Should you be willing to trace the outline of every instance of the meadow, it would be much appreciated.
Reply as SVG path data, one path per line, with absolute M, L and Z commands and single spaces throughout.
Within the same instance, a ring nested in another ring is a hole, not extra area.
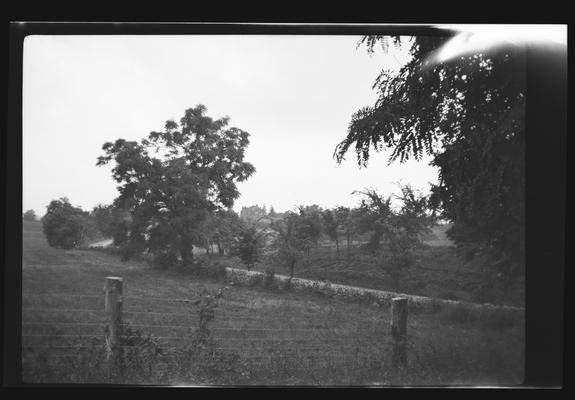
M 488 323 L 457 307 L 429 312 L 410 310 L 408 321 L 408 361 L 404 369 L 392 369 L 389 307 L 354 303 L 323 296 L 251 287 L 234 286 L 220 279 L 183 270 L 158 268 L 143 260 L 120 261 L 118 256 L 110 252 L 85 249 L 61 250 L 48 247 L 39 223 L 24 221 L 22 276 L 22 341 L 23 381 L 27 383 L 106 383 L 194 385 L 518 385 L 523 379 L 524 321 L 499 321 Z M 124 369 L 111 374 L 103 357 L 105 317 L 103 286 L 107 276 L 123 277 L 123 315 L 127 336 Z M 206 332 L 208 339 L 198 344 L 199 327 L 206 310 L 196 303 L 205 293 L 221 293 L 212 312 Z M 295 275 L 306 277 L 304 269 Z
M 449 225 L 436 225 L 428 232 L 422 234 L 422 246 L 414 251 L 414 263 L 403 271 L 402 278 L 396 281 L 385 265 L 378 257 L 361 250 L 361 244 L 367 242 L 367 236 L 354 241 L 348 250 L 346 243 L 340 243 L 340 255 L 339 260 L 334 241 L 320 240 L 318 248 L 312 247 L 309 257 L 303 258 L 296 268 L 295 275 L 299 277 L 379 290 L 390 291 L 443 299 L 479 303 L 487 303 L 523 307 L 525 302 L 525 282 L 523 278 L 513 280 L 506 291 L 501 280 L 497 281 L 487 267 L 477 260 L 467 261 L 458 254 L 453 244 L 445 235 Z M 285 265 L 271 262 L 264 257 L 261 262 L 255 265 L 254 270 L 262 272 L 272 269 L 279 274 L 289 275 L 289 268 Z M 214 262 L 221 262 L 231 267 L 242 268 L 240 260 L 233 257 L 219 257 L 214 254 L 209 258 Z

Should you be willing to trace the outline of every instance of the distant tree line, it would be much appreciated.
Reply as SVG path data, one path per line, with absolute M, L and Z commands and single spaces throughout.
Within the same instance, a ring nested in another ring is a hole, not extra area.
M 397 280 L 413 262 L 413 252 L 421 243 L 421 234 L 436 222 L 435 216 L 430 212 L 429 198 L 416 192 L 409 186 L 401 186 L 401 195 L 396 196 L 401 204 L 392 208 L 392 196 L 384 197 L 372 189 L 354 192 L 362 197 L 357 207 L 345 207 L 323 208 L 317 205 L 299 206 L 294 209 L 280 214 L 270 212 L 260 215 L 256 221 L 243 219 L 232 209 L 219 209 L 209 214 L 198 227 L 199 239 L 191 244 L 208 249 L 216 246 L 218 255 L 236 255 L 249 271 L 259 262 L 267 260 L 284 265 L 288 268 L 292 277 L 303 260 L 308 259 L 317 252 L 322 238 L 335 244 L 338 262 L 342 262 L 342 253 L 349 255 L 354 243 L 359 236 L 367 238 L 360 248 L 363 252 L 378 256 L 389 273 Z M 111 238 L 114 246 L 121 249 L 129 235 L 133 219 L 130 213 L 114 204 L 96 206 L 89 212 L 72 206 L 67 198 L 51 201 L 43 221 L 44 230 L 50 246 L 68 249 L 84 244 L 96 238 Z M 158 265 L 166 267 L 182 264 L 183 259 L 176 254 L 148 251 Z
M 34 210 L 30 209 L 31 210 L 27 210 L 24 214 L 23 212 L 23 220 L 26 221 L 36 221 L 38 220 Z
M 309 258 L 313 252 L 318 253 L 320 239 L 325 238 L 335 243 L 338 261 L 341 261 L 340 239 L 343 239 L 349 257 L 353 241 L 360 235 L 368 237 L 367 242 L 360 247 L 363 252 L 376 255 L 380 259 L 394 279 L 399 280 L 405 271 L 414 261 L 413 255 L 416 248 L 422 244 L 421 237 L 437 220 L 429 205 L 429 197 L 416 192 L 409 186 L 400 186 L 401 194 L 396 197 L 400 204 L 392 207 L 392 196 L 385 198 L 372 189 L 354 192 L 363 196 L 358 207 L 352 208 L 342 206 L 331 209 L 324 209 L 317 205 L 295 207 L 294 211 L 286 211 L 281 218 L 272 220 L 271 224 L 265 223 L 267 215 L 261 215 L 257 222 L 247 225 L 242 231 L 237 253 L 249 270 L 261 258 L 267 247 L 274 262 L 281 263 L 288 267 L 292 278 L 297 267 L 305 258 Z

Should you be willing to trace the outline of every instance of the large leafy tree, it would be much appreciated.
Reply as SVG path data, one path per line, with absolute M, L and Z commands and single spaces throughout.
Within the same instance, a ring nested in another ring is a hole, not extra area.
M 104 155 L 98 158 L 98 165 L 114 164 L 113 177 L 119 184 L 119 195 L 114 202 L 114 206 L 129 212 L 130 216 L 122 243 L 128 255 L 144 251 L 157 255 L 179 255 L 186 266 L 193 260 L 192 245 L 206 243 L 206 232 L 202 229 L 210 215 L 218 210 L 230 208 L 239 194 L 235 183 L 248 179 L 255 170 L 252 164 L 244 161 L 245 150 L 249 143 L 249 133 L 234 127 L 228 127 L 229 117 L 215 120 L 206 115 L 206 106 L 199 105 L 186 110 L 179 123 L 172 120 L 166 122 L 164 131 L 151 133 L 139 142 L 121 139 L 103 144 Z
M 353 115 L 346 138 L 336 148 L 335 156 L 340 163 L 349 149 L 354 146 L 359 165 L 366 166 L 371 150 L 391 149 L 390 162 L 402 162 L 412 158 L 419 160 L 425 155 L 432 157 L 431 164 L 439 168 L 439 184 L 432 187 L 432 206 L 441 212 L 442 217 L 455 223 L 448 235 L 470 256 L 486 255 L 492 265 L 509 276 L 524 264 L 524 247 L 525 167 L 524 161 L 525 131 L 525 75 L 524 52 L 522 48 L 504 48 L 484 54 L 474 54 L 455 58 L 446 62 L 433 62 L 433 57 L 449 37 L 420 37 L 410 38 L 411 59 L 395 75 L 384 70 L 373 85 L 380 95 L 374 106 L 365 107 Z M 368 36 L 361 39 L 371 52 L 378 43 L 405 45 L 405 40 L 395 37 Z

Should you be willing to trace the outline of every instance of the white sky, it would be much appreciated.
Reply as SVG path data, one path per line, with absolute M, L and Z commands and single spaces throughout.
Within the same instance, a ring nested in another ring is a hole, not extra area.
M 38 216 L 44 215 L 49 201 L 67 196 L 73 205 L 89 210 L 98 203 L 108 204 L 117 196 L 116 184 L 111 177 L 111 166 L 95 167 L 104 142 L 118 139 L 139 140 L 154 130 L 162 130 L 167 119 L 179 120 L 186 109 L 202 103 L 206 106 L 208 115 L 214 118 L 229 115 L 231 125 L 250 132 L 250 141 L 245 160 L 255 165 L 257 171 L 249 180 L 238 185 L 241 196 L 235 203 L 234 209 L 252 205 L 273 205 L 276 211 L 285 211 L 301 204 L 328 207 L 340 205 L 355 206 L 360 198 L 351 191 L 372 187 L 385 194 L 398 191 L 395 183 L 400 180 L 426 192 L 430 182 L 437 183 L 437 172 L 426 161 L 387 165 L 387 154 L 373 152 L 367 168 L 359 169 L 353 151 L 348 153 L 347 160 L 338 166 L 332 157 L 335 146 L 345 137 L 352 114 L 361 107 L 373 104 L 377 96 L 371 86 L 382 68 L 397 69 L 406 59 L 405 53 L 398 51 L 389 56 L 381 51 L 370 57 L 364 47 L 355 48 L 360 36 L 243 36 L 205 35 L 201 36 L 28 36 L 24 44 L 23 85 L 23 211 L 33 208 Z

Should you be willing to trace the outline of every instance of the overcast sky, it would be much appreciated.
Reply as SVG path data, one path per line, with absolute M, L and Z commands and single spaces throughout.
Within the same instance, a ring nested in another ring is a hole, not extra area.
M 233 207 L 237 212 L 244 206 L 258 204 L 284 211 L 301 204 L 328 207 L 340 205 L 355 206 L 360 198 L 351 191 L 372 187 L 385 194 L 397 191 L 396 182 L 408 183 L 427 193 L 430 182 L 437 183 L 437 172 L 426 161 L 387 165 L 387 153 L 374 153 L 367 168 L 359 169 L 353 151 L 340 166 L 333 159 L 334 147 L 345 137 L 352 114 L 360 108 L 374 103 L 377 95 L 371 87 L 381 69 L 397 69 L 408 58 L 404 52 L 367 54 L 365 47 L 356 48 L 359 36 L 29 36 L 24 42 L 23 95 L 23 211 L 33 208 L 38 216 L 44 215 L 49 201 L 67 196 L 74 205 L 90 211 L 97 203 L 108 204 L 117 196 L 116 184 L 111 177 L 111 166 L 95 167 L 103 143 L 118 139 L 139 140 L 154 130 L 162 130 L 166 119 L 178 121 L 186 109 L 202 103 L 206 106 L 208 115 L 214 118 L 230 116 L 230 125 L 250 132 L 250 143 L 245 158 L 257 168 L 250 180 L 238 185 L 241 195 Z

